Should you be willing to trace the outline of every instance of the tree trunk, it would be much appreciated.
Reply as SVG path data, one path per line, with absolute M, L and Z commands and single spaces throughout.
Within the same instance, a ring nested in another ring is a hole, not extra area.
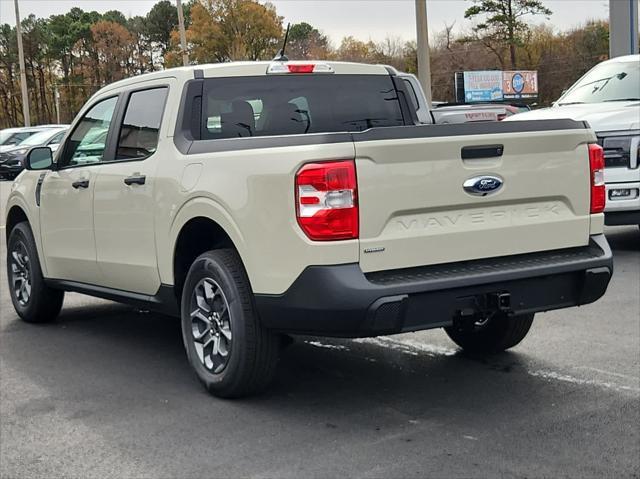
M 154 53 L 154 49 L 152 43 L 153 42 L 149 42 L 150 65 L 151 71 L 155 71 L 155 67 L 153 55 Z M 164 56 L 162 56 L 162 57 L 164 61 Z
M 27 74 L 27 87 L 32 93 L 31 99 L 32 103 L 29 107 L 35 106 L 35 109 L 31 109 L 31 111 L 35 111 L 35 118 L 31 117 L 32 124 L 38 124 L 42 123 L 42 116 L 41 101 L 39 97 L 38 79 L 37 78 L 33 62 L 29 61 L 27 64 L 27 72 L 30 71 L 30 75 Z M 29 81 L 29 75 L 31 77 L 31 81 Z
M 17 110 L 15 90 L 14 85 L 15 87 L 14 74 L 14 69 L 9 64 L 8 73 L 8 78 L 9 92 L 8 92 L 10 104 L 11 109 L 10 110 L 11 121 L 13 126 L 17 125 Z
M 65 53 L 62 58 L 62 63 L 64 83 L 66 85 L 65 100 L 66 110 L 65 115 L 60 114 L 66 123 L 71 119 L 72 115 L 72 99 L 69 85 L 70 81 L 70 73 L 71 65 Z
M 51 116 L 51 109 L 49 104 L 48 97 L 46 91 L 45 78 L 45 74 L 44 67 L 40 64 L 38 68 L 39 76 L 39 81 L 41 96 L 43 102 L 44 110 L 44 114 L 46 123 L 53 123 Z

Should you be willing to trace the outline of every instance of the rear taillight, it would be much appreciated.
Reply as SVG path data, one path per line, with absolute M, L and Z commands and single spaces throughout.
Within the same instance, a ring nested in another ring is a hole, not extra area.
M 311 239 L 317 241 L 358 239 L 359 229 L 357 187 L 355 163 L 353 160 L 327 162 L 306 164 L 297 173 L 295 182 L 297 215 L 298 223 L 306 235 Z
M 600 213 L 604 212 L 606 197 L 604 175 L 604 159 L 603 148 L 597 144 L 589 144 L 589 155 L 591 178 L 591 204 L 590 211 L 592 214 L 596 213 Z

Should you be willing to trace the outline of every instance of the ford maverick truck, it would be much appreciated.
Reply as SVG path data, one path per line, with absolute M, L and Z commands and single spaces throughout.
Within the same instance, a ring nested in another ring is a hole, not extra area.
M 525 337 L 537 312 L 588 304 L 603 296 L 612 274 L 612 254 L 603 235 L 605 194 L 603 153 L 595 134 L 583 121 L 563 120 L 436 125 L 421 125 L 405 81 L 390 67 L 349 63 L 275 61 L 194 66 L 152 73 L 111 84 L 94 95 L 81 111 L 54 156 L 46 146 L 32 149 L 9 197 L 6 223 L 8 279 L 12 301 L 19 316 L 29 322 L 52 321 L 60 312 L 65 291 L 80 292 L 180 317 L 186 354 L 198 378 L 213 395 L 236 398 L 264 389 L 274 375 L 283 333 L 343 337 L 367 337 L 442 327 L 461 348 L 479 353 L 498 352 L 513 347 Z

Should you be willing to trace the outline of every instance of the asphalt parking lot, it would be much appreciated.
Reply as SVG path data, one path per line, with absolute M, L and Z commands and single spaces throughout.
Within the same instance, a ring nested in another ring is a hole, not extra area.
M 227 477 L 640 477 L 640 231 L 636 228 L 611 228 L 606 231 L 615 254 L 615 274 L 606 297 L 593 305 L 539 315 L 526 341 L 510 352 L 488 359 L 463 356 L 440 330 L 368 340 L 331 340 L 301 337 L 283 352 L 275 385 L 263 396 L 241 401 L 221 401 L 206 394 L 192 374 L 183 351 L 177 320 L 74 294 L 67 295 L 60 321 L 49 325 L 31 325 L 21 322 L 12 309 L 6 283 L 4 230 L 2 226 L 0 289 L 0 477 L 27 477 Z M 4 207 L 11 183 L 0 182 L 1 226 L 4 222 Z

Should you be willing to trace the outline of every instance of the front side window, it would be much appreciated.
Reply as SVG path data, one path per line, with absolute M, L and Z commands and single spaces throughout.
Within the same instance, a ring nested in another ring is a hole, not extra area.
M 262 136 L 361 131 L 375 127 L 400 126 L 404 124 L 398 97 L 391 77 L 386 75 L 275 75 L 267 76 L 232 78 L 214 78 L 205 80 L 201 134 L 202 139 L 217 139 Z
M 64 152 L 59 161 L 59 167 L 77 166 L 102 162 L 106 146 L 107 137 L 117 101 L 117 97 L 112 97 L 99 102 L 92 107 L 82 118 L 77 125 L 66 144 Z
M 126 160 L 143 159 L 150 156 L 157 150 L 159 131 L 168 90 L 166 87 L 133 92 L 130 96 L 120 131 L 116 156 L 115 160 Z

